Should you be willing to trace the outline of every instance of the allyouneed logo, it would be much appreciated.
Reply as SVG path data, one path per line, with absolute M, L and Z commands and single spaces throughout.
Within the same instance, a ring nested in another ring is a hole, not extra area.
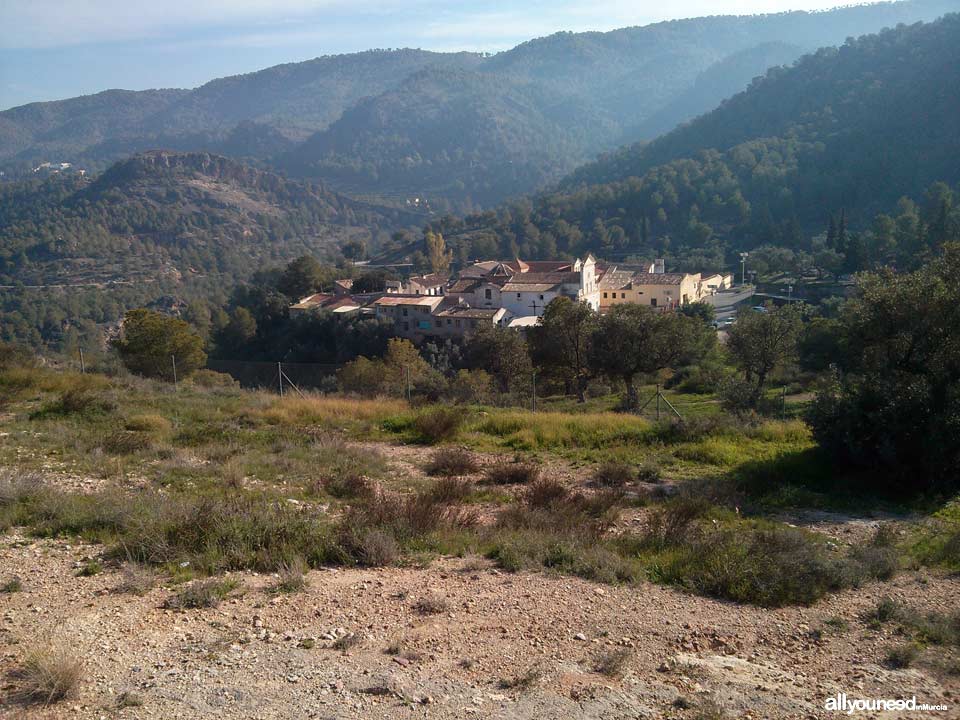
M 838 693 L 835 697 L 831 697 L 826 700 L 824 706 L 827 711 L 840 712 L 851 715 L 857 712 L 894 711 L 947 711 L 947 705 L 932 705 L 924 703 L 918 703 L 915 696 L 909 699 L 881 699 L 877 698 L 865 699 L 851 699 L 844 693 Z

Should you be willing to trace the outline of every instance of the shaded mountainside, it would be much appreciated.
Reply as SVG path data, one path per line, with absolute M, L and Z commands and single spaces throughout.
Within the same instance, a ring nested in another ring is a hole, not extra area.
M 960 219 L 948 186 L 931 186 L 939 180 L 955 186 L 960 178 L 960 15 L 954 14 L 934 23 L 903 26 L 807 56 L 792 68 L 777 68 L 716 110 L 650 144 L 633 146 L 577 171 L 558 191 L 540 196 L 532 203 L 517 203 L 498 211 L 435 224 L 460 245 L 461 256 L 477 255 L 476 249 L 535 258 L 595 251 L 607 257 L 670 256 L 676 265 L 696 269 L 730 266 L 733 252 L 770 244 L 813 255 L 823 249 L 848 257 L 822 261 L 851 271 L 891 261 L 906 265 L 957 231 Z M 826 231 L 831 217 L 853 230 L 867 229 L 877 213 L 892 211 L 902 196 L 921 199 L 930 188 L 920 211 L 903 202 L 896 209 L 905 225 L 892 232 L 885 220 L 857 239 L 864 246 L 843 246 L 844 238 L 825 248 L 812 238 Z
M 715 17 L 669 22 L 602 33 L 562 33 L 531 41 L 493 57 L 464 53 L 433 53 L 416 50 L 378 51 L 320 58 L 213 81 L 192 91 L 111 92 L 57 103 L 38 103 L 0 113 L 0 169 L 23 174 L 42 161 L 82 163 L 88 170 L 99 170 L 120 157 L 159 147 L 182 151 L 203 150 L 266 163 L 273 159 L 282 170 L 330 182 L 349 192 L 395 200 L 425 197 L 439 210 L 463 210 L 496 203 L 517 192 L 529 192 L 560 178 L 576 164 L 622 143 L 646 139 L 713 106 L 722 96 L 741 89 L 773 64 L 793 61 L 800 53 L 902 22 L 929 20 L 960 5 L 959 0 L 913 0 L 816 12 L 745 17 Z
M 470 66 L 480 61 L 480 56 L 466 53 L 442 54 L 416 50 L 396 50 L 321 57 L 309 61 L 275 66 L 261 71 L 214 80 L 194 90 L 126 91 L 113 90 L 69 100 L 32 104 L 0 112 L 0 158 L 10 166 L 23 168 L 43 160 L 80 162 L 95 170 L 121 157 L 153 148 L 231 150 L 239 157 L 267 157 L 333 122 L 344 110 L 363 97 L 379 94 L 426 66 L 439 61 L 450 67 Z M 237 146 L 237 127 L 257 128 L 257 134 L 275 137 L 274 145 L 261 149 L 256 142 Z M 284 139 L 278 147 L 276 138 Z
M 354 237 L 372 242 L 374 233 L 414 224 L 419 217 L 391 209 L 376 208 L 344 197 L 321 186 L 288 180 L 206 152 L 185 154 L 155 152 L 123 160 L 92 181 L 77 176 L 0 185 L 0 265 L 3 283 L 37 284 L 124 281 L 153 277 L 157 272 L 172 276 L 219 274 L 231 279 L 245 277 L 265 264 L 289 259 L 303 252 L 334 252 L 339 243 Z

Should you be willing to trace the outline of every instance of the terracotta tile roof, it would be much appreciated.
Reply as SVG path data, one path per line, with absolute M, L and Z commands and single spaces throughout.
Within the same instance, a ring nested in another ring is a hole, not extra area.
M 468 306 L 452 306 L 434 314 L 437 317 L 455 317 L 473 319 L 493 319 L 499 314 L 505 312 L 502 308 L 493 308 L 489 309 L 483 308 L 472 308 Z
M 515 292 L 545 292 L 558 288 L 558 283 L 521 283 L 512 280 L 502 286 L 501 290 L 506 293 Z

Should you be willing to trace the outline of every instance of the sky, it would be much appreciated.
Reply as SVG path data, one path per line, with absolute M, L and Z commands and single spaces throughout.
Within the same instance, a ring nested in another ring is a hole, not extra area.
M 607 30 L 673 19 L 722 14 L 745 14 L 829 8 L 843 3 L 835 0 L 674 0 L 670 3 L 645 0 L 323 0 L 0 0 L 0 110 L 36 101 L 67 98 L 108 89 L 193 88 L 215 78 L 254 71 L 277 64 L 305 60 L 319 56 L 380 48 L 410 47 L 441 51 L 463 50 L 496 52 L 557 31 Z

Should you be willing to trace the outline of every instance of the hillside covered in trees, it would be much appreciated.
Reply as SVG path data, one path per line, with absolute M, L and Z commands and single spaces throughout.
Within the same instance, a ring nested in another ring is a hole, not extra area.
M 95 172 L 119 158 L 156 147 L 182 151 L 202 150 L 267 163 L 293 174 L 334 183 L 338 189 L 401 203 L 417 196 L 439 211 L 464 211 L 491 206 L 515 194 L 531 192 L 558 179 L 595 154 L 628 142 L 648 139 L 711 108 L 775 64 L 790 63 L 805 52 L 902 22 L 928 20 L 960 7 L 955 0 L 911 0 L 818 12 L 683 20 L 606 32 L 560 33 L 493 55 L 396 50 L 323 57 L 214 81 L 194 90 L 114 91 L 52 103 L 37 103 L 0 112 L 0 169 L 12 175 L 28 173 L 42 161 L 78 163 Z
M 0 185 L 0 319 L 5 337 L 34 343 L 59 342 L 68 318 L 107 322 L 118 319 L 126 307 L 155 302 L 178 304 L 195 297 L 224 297 L 234 282 L 267 265 L 280 264 L 305 253 L 335 259 L 346 245 L 360 252 L 387 237 L 392 229 L 415 226 L 421 220 L 417 215 L 356 202 L 315 184 L 291 181 L 213 154 L 152 152 L 118 163 L 94 180 L 69 176 Z
M 557 191 L 492 212 L 433 223 L 465 257 L 485 255 L 548 257 L 594 252 L 608 258 L 667 256 L 677 266 L 696 270 L 731 266 L 735 252 L 773 245 L 806 255 L 808 268 L 821 253 L 820 268 L 848 272 L 891 262 L 901 266 L 915 266 L 926 249 L 940 245 L 958 231 L 954 187 L 960 178 L 960 15 L 950 15 L 935 23 L 904 26 L 809 55 L 792 68 L 777 68 L 711 113 L 647 145 L 631 147 L 577 171 Z

